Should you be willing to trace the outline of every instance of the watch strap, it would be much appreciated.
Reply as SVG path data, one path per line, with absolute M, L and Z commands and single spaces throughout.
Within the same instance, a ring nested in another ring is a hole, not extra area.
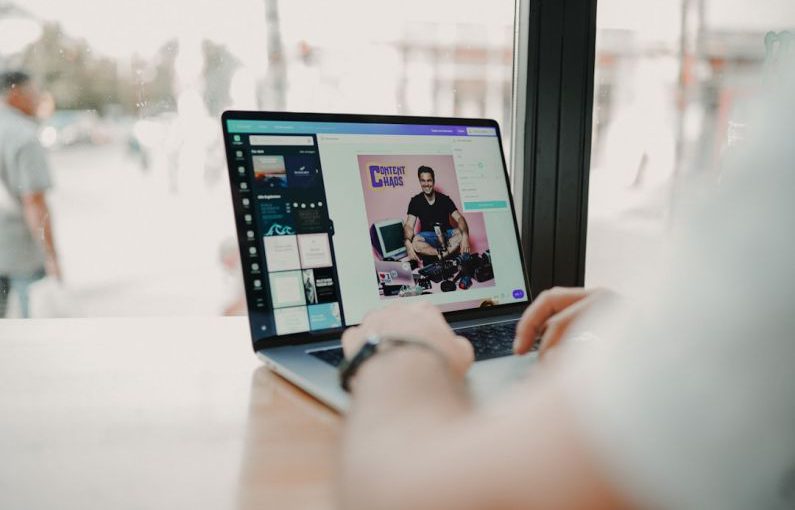
M 341 386 L 346 392 L 350 392 L 350 382 L 364 363 L 386 347 L 417 346 L 431 351 L 442 357 L 440 353 L 433 347 L 426 342 L 409 338 L 395 337 L 383 337 L 376 335 L 370 335 L 360 349 L 350 360 L 344 359 L 339 367 L 339 377 Z

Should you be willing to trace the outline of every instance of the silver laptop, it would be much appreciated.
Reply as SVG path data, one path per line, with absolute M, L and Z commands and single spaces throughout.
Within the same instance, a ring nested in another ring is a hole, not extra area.
M 368 311 L 400 302 L 421 302 L 440 308 L 453 328 L 473 342 L 477 359 L 468 379 L 477 398 L 486 398 L 529 369 L 535 357 L 516 358 L 511 351 L 516 321 L 530 300 L 528 275 L 524 267 L 498 124 L 493 120 L 382 116 L 226 111 L 222 121 L 254 352 L 273 370 L 339 411 L 346 408 L 349 396 L 340 388 L 337 367 L 342 358 L 339 338 L 346 327 L 358 324 Z

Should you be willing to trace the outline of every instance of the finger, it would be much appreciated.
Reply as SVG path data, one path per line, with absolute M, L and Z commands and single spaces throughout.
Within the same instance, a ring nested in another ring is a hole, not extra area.
M 400 303 L 394 303 L 385 308 L 378 308 L 367 311 L 364 315 L 360 324 L 362 326 L 366 326 L 373 323 L 378 323 L 382 321 L 382 317 L 386 314 L 388 315 L 386 316 L 393 315 L 387 311 L 392 310 L 400 309 L 403 305 Z
M 517 325 L 516 333 L 516 337 L 514 341 L 514 352 L 517 354 L 525 354 L 531 349 L 536 340 L 539 336 L 545 323 L 554 313 L 553 299 L 548 291 L 545 291 L 526 309 Z
M 519 355 L 527 353 L 541 334 L 545 323 L 551 317 L 587 296 L 587 291 L 580 289 L 553 288 L 547 291 L 542 292 L 538 297 L 525 311 L 517 326 L 516 337 L 514 344 L 514 352 Z
M 431 305 L 429 307 L 427 303 L 417 302 L 415 307 L 422 313 L 427 313 L 434 317 L 447 323 L 444 319 L 444 315 L 439 307 Z
M 470 340 L 465 337 L 461 336 L 456 336 L 456 342 L 464 356 L 464 360 L 469 364 L 474 363 L 474 348 Z
M 583 300 L 576 303 L 555 316 L 554 318 L 547 322 L 548 327 L 543 335 L 539 349 L 539 356 L 543 356 L 560 344 L 565 335 L 575 320 L 588 305 L 587 300 Z
M 468 370 L 474 362 L 474 348 L 471 342 L 467 338 L 460 336 L 456 336 L 454 344 L 457 352 L 457 357 L 454 363 L 454 370 L 461 375 L 465 375 Z
M 357 326 L 349 327 L 343 334 L 341 340 L 343 351 L 345 356 L 348 357 L 354 352 L 357 347 L 357 342 L 360 337 L 361 339 L 361 328 Z
M 539 356 L 542 357 L 548 352 L 560 343 L 561 339 L 567 330 L 571 320 L 557 320 L 548 322 L 548 326 L 541 339 L 538 351 Z

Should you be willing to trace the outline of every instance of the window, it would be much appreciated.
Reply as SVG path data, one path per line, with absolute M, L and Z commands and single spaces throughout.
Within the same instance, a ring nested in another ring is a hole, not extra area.
M 769 50 L 764 43 L 769 30 L 777 33 L 795 27 L 795 4 L 788 0 L 680 0 L 600 0 L 598 5 L 593 139 L 590 178 L 586 284 L 619 287 L 632 278 L 632 269 L 649 263 L 665 237 L 668 221 L 682 195 L 694 179 L 719 182 L 722 151 L 742 134 L 745 102 L 763 78 Z
M 0 6 L 0 70 L 21 68 L 31 73 L 47 96 L 39 138 L 49 151 L 55 185 L 48 194 L 65 285 L 30 287 L 32 317 L 244 314 L 239 262 L 220 128 L 220 113 L 227 108 L 421 115 L 491 117 L 500 122 L 507 151 L 511 124 L 514 1 L 496 0 L 487 5 L 471 0 L 376 2 L 361 0 L 241 0 L 237 1 L 144 3 L 130 0 L 107 2 L 95 0 L 25 0 Z M 7 316 L 20 316 L 19 296 L 12 290 Z

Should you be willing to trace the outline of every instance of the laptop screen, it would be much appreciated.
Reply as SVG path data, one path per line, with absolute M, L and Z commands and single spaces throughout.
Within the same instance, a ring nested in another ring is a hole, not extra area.
M 234 112 L 226 112 L 224 128 L 250 321 L 254 341 L 329 332 L 360 323 L 366 312 L 397 302 L 423 301 L 451 311 L 528 301 L 527 292 L 497 125 L 449 125 L 363 122 L 334 122 L 303 120 L 258 120 L 248 113 L 236 118 Z

